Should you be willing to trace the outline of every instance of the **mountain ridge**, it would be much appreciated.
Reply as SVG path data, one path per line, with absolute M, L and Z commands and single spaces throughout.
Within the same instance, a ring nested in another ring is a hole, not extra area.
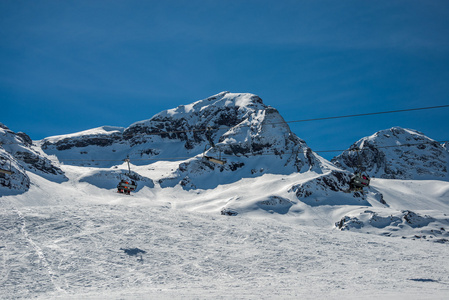
M 370 136 L 362 138 L 353 144 L 350 148 L 331 160 L 337 167 L 348 170 L 352 170 L 356 169 L 360 164 L 370 176 L 393 179 L 432 179 L 449 180 L 449 174 L 448 170 L 449 162 L 449 156 L 443 145 L 416 130 L 397 127 L 392 128 L 379 131 Z M 356 152 L 352 149 L 360 149 Z

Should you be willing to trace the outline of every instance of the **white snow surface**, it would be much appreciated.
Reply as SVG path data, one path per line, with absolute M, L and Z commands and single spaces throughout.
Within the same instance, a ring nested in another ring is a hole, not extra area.
M 180 162 L 161 162 L 145 166 L 131 166 L 137 173 L 154 181 L 152 189 L 146 181 L 132 197 L 116 193 L 114 188 L 107 185 L 117 182 L 116 177 L 100 176 L 100 180 L 93 180 L 95 174 L 104 174 L 104 168 L 61 166 L 69 181 L 57 183 L 30 172 L 31 188 L 23 194 L 0 197 L 0 294 L 3 299 L 35 298 L 42 299 L 312 299 L 320 298 L 351 299 L 392 298 L 405 299 L 446 299 L 449 292 L 449 244 L 433 241 L 447 237 L 444 232 L 430 232 L 445 227 L 449 232 L 449 183 L 445 181 L 419 181 L 375 179 L 360 205 L 355 205 L 347 194 L 336 192 L 326 204 L 308 205 L 297 198 L 290 187 L 313 180 L 321 175 L 311 171 L 286 175 L 266 174 L 205 190 L 185 190 L 179 186 L 162 188 L 157 180 L 170 175 Z M 411 210 L 421 217 L 419 226 L 399 227 L 392 223 L 382 224 L 389 215 L 399 216 L 403 210 Z M 365 225 L 361 228 L 348 226 L 349 230 L 338 230 L 335 223 L 345 216 L 358 217 Z M 224 206 L 239 212 L 236 216 L 220 215 Z M 368 211 L 377 213 L 375 225 L 370 223 Z M 385 205 L 376 198 L 380 191 L 384 195 Z M 127 166 L 123 163 L 116 170 L 125 170 Z M 430 223 L 424 216 L 433 216 Z

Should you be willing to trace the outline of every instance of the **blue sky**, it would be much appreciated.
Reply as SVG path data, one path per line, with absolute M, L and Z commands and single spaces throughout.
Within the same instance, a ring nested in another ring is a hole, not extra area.
M 92 1 L 13 1 L 1 0 L 0 5 L 0 97 L 2 105 L 0 121 L 16 132 L 23 131 L 35 140 L 54 135 L 70 133 L 104 125 L 127 126 L 137 121 L 148 119 L 160 111 L 196 101 L 223 91 L 255 93 L 266 103 L 278 109 L 287 121 L 303 119 L 449 104 L 449 1 L 443 1 L 239 1 Z M 344 149 L 363 136 L 394 126 L 417 129 L 436 140 L 449 139 L 449 108 L 358 118 L 291 124 L 292 130 L 315 150 Z M 322 155 L 328 158 L 339 153 Z

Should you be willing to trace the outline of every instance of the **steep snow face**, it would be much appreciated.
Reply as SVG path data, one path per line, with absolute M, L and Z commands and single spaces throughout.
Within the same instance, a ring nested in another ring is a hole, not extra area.
M 17 192 L 23 192 L 29 189 L 30 180 L 25 171 L 30 171 L 47 178 L 60 182 L 66 180 L 61 169 L 41 152 L 38 147 L 33 146 L 32 141 L 29 136 L 22 132 L 16 133 L 10 130 L 7 126 L 0 124 L 0 158 L 0 167 L 2 170 L 11 171 L 11 175 L 6 172 L 0 172 L 0 189 L 2 189 L 2 194 L 7 194 Z
M 377 132 L 371 136 L 362 138 L 341 154 L 331 161 L 337 166 L 344 169 L 351 170 L 357 168 L 358 162 L 360 158 L 361 166 L 372 176 L 383 178 L 396 179 L 436 179 L 449 180 L 448 172 L 449 154 L 443 146 L 416 130 L 393 127 L 393 128 Z M 349 150 L 358 148 L 362 150 L 359 153 L 359 159 L 356 151 Z

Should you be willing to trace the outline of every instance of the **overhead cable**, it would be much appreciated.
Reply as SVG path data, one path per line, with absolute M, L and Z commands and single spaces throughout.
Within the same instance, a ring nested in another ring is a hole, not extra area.
M 433 106 L 425 107 L 386 111 L 366 113 L 346 115 L 335 116 L 314 118 L 308 119 L 303 119 L 286 121 L 278 122 L 267 122 L 263 125 L 293 123 L 308 122 L 315 121 L 321 121 L 328 120 L 345 118 L 362 117 L 366 116 L 396 113 L 405 112 L 426 110 L 435 109 L 448 108 L 449 104 L 445 105 Z M 191 132 L 199 132 L 206 131 L 211 129 L 220 130 L 227 130 L 232 127 L 226 126 L 227 127 L 209 127 L 204 128 L 186 129 L 182 130 L 166 131 L 153 132 L 133 134 L 128 133 L 124 133 L 123 136 L 129 136 L 134 137 L 138 136 L 161 135 L 175 134 Z M 237 124 L 233 126 L 234 127 L 250 127 L 253 125 L 241 125 Z M 3 142 L 3 144 L 20 144 L 17 142 Z M 2 143 L 0 141 L 0 146 Z

